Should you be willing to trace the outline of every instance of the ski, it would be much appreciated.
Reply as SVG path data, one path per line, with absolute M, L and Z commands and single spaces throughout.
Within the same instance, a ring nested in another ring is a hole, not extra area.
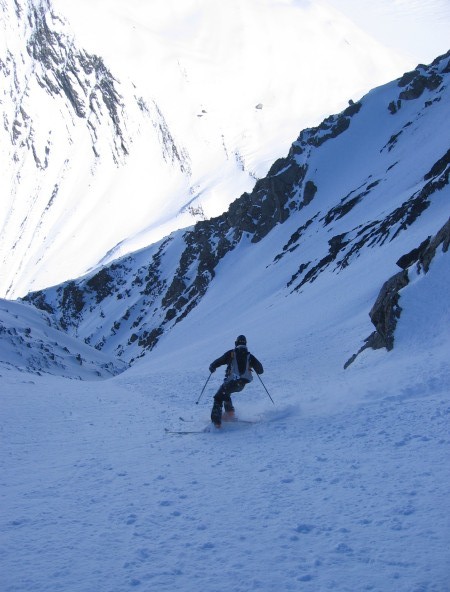
M 206 433 L 210 432 L 210 426 L 206 426 L 206 427 L 200 430 L 170 430 L 167 428 L 165 428 L 165 433 L 169 434 L 178 435 L 197 434 Z
M 252 425 L 260 422 L 253 420 L 248 420 L 240 419 L 236 417 L 226 419 L 226 417 L 222 417 L 222 426 L 214 426 L 214 424 L 209 425 L 201 429 L 197 430 L 190 430 L 186 429 L 178 430 L 172 430 L 165 427 L 165 433 L 175 435 L 183 435 L 196 434 L 209 433 L 212 431 L 216 431 L 212 428 L 219 429 L 223 428 L 226 424 L 245 424 Z M 193 420 L 186 419 L 180 416 L 178 419 L 184 423 L 193 423 Z
M 226 419 L 224 415 L 222 418 L 222 423 L 240 423 L 251 424 L 255 424 L 260 422 L 260 420 L 249 420 L 241 419 L 237 417 Z M 186 423 L 192 423 L 195 421 L 179 416 L 179 420 Z

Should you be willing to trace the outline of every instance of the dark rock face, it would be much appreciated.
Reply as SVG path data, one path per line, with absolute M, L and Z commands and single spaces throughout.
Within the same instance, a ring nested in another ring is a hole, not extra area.
M 427 273 L 431 263 L 435 256 L 438 248 L 442 248 L 442 252 L 447 253 L 450 242 L 450 218 L 436 235 L 425 240 L 416 248 L 401 257 L 397 263 L 403 270 L 391 277 L 382 287 L 376 301 L 369 314 L 370 318 L 376 329 L 365 341 L 365 345 L 353 356 L 346 362 L 345 369 L 349 366 L 361 352 L 368 348 L 376 349 L 385 348 L 389 351 L 393 349 L 396 326 L 402 311 L 400 304 L 401 290 L 409 284 L 409 271 L 415 266 L 418 273 Z
M 28 10 L 28 18 L 30 25 L 30 35 L 27 41 L 27 52 L 38 66 L 35 73 L 38 83 L 51 95 L 65 95 L 78 118 L 84 119 L 91 132 L 94 153 L 98 156 L 96 145 L 95 117 L 88 119 L 91 114 L 100 120 L 100 103 L 104 104 L 115 133 L 115 158 L 119 160 L 128 153 L 123 113 L 124 107 L 117 82 L 100 57 L 78 50 L 67 36 L 58 30 L 59 18 L 53 14 L 50 2 L 44 2 L 38 6 L 30 4 Z
M 450 242 L 450 218 L 436 235 L 423 243 L 417 254 L 417 269 L 419 273 L 423 270 L 424 274 L 429 271 L 430 265 L 436 254 L 437 249 L 442 246 L 442 251 L 447 254 Z
M 442 82 L 442 77 L 434 73 L 432 75 L 428 76 L 421 75 L 416 69 L 415 71 L 404 76 L 399 83 L 399 86 L 407 88 L 399 94 L 399 98 L 405 100 L 413 100 L 419 98 L 426 89 L 431 90 L 437 89 Z
M 405 270 L 418 260 L 420 256 L 428 246 L 430 242 L 431 237 L 428 237 L 416 248 L 402 256 L 396 263 L 401 269 Z
M 450 52 L 434 60 L 430 67 L 425 66 L 421 64 L 417 66 L 415 70 L 404 74 L 398 81 L 398 86 L 402 89 L 397 99 L 391 102 L 388 107 L 389 111 L 393 114 L 397 113 L 402 106 L 402 101 L 409 101 L 418 99 L 427 90 L 432 91 L 438 89 L 442 83 L 443 79 L 442 75 L 449 72 L 450 67 Z M 446 66 L 441 70 L 442 74 L 436 69 L 441 66 L 443 61 L 446 61 Z
M 376 301 L 369 314 L 371 320 L 376 328 L 377 336 L 375 343 L 382 343 L 388 351 L 392 349 L 394 344 L 394 334 L 396 325 L 401 313 L 401 309 L 399 305 L 400 293 L 401 289 L 408 285 L 408 272 L 405 270 L 396 274 L 387 281 L 383 286 Z
M 327 118 L 317 127 L 310 130 L 311 133 L 307 139 L 303 139 L 300 135 L 300 144 L 305 143 L 317 147 L 329 140 L 337 137 L 348 129 L 350 125 L 352 117 L 359 113 L 363 103 L 353 103 L 338 115 L 333 115 Z

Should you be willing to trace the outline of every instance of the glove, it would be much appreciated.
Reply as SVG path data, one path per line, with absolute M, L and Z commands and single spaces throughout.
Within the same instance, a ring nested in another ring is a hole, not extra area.
M 214 365 L 212 363 L 209 367 L 209 369 L 210 373 L 214 373 L 216 369 Z

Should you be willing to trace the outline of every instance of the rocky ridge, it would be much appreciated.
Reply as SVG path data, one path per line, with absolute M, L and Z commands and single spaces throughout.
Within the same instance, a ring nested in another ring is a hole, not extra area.
M 7 48 L 5 57 L 0 58 L 0 70 L 9 89 L 8 93 L 13 101 L 4 104 L 4 109 L 14 105 L 15 113 L 4 111 L 3 119 L 5 130 L 9 131 L 16 160 L 24 159 L 19 150 L 31 149 L 37 169 L 47 169 L 51 149 L 50 138 L 43 151 L 36 136 L 34 116 L 28 101 L 30 90 L 35 81 L 46 95 L 69 105 L 72 117 L 83 120 L 91 138 L 93 154 L 100 156 L 98 126 L 106 122 L 111 131 L 110 142 L 112 156 L 117 163 L 128 154 L 129 138 L 125 123 L 124 106 L 119 84 L 101 58 L 76 47 L 62 19 L 54 13 L 49 0 L 43 0 L 40 4 L 27 0 L 8 2 L 2 6 L 5 19 L 11 14 L 13 4 L 22 35 L 25 40 L 25 50 L 19 59 Z M 22 64 L 27 64 L 27 70 L 22 69 Z
M 450 53 L 437 59 L 429 66 L 419 65 L 416 70 L 396 81 L 371 92 L 359 102 L 351 103 L 342 113 L 329 117 L 318 127 L 302 131 L 286 157 L 276 161 L 265 178 L 258 181 L 251 193 L 245 193 L 231 204 L 227 212 L 213 219 L 201 221 L 188 230 L 176 232 L 156 245 L 124 258 L 83 278 L 28 295 L 26 300 L 54 315 L 65 330 L 79 335 L 91 345 L 132 361 L 154 348 L 163 334 L 186 317 L 201 301 L 216 274 L 218 265 L 244 240 L 254 244 L 260 243 L 277 227 L 289 221 L 289 227 L 297 226 L 275 255 L 266 272 L 281 264 L 291 271 L 284 284 L 285 292 L 294 294 L 303 290 L 324 272 L 340 273 L 369 249 L 390 247 L 393 253 L 410 245 L 409 230 L 418 227 L 418 222 L 430 207 L 441 209 L 441 224 L 448 219 L 448 209 L 442 200 L 449 183 L 449 147 L 445 138 L 437 141 L 434 135 L 441 129 L 448 117 Z M 118 301 L 123 312 L 120 318 L 111 319 L 107 313 Z

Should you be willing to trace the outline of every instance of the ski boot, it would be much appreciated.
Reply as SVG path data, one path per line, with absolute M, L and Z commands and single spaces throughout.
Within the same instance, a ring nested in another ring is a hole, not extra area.
M 232 404 L 231 400 L 224 402 L 224 408 L 225 412 L 223 418 L 224 421 L 235 421 L 235 410 Z
M 215 402 L 212 409 L 211 414 L 211 420 L 215 427 L 219 428 L 221 427 L 222 415 L 222 406 Z

